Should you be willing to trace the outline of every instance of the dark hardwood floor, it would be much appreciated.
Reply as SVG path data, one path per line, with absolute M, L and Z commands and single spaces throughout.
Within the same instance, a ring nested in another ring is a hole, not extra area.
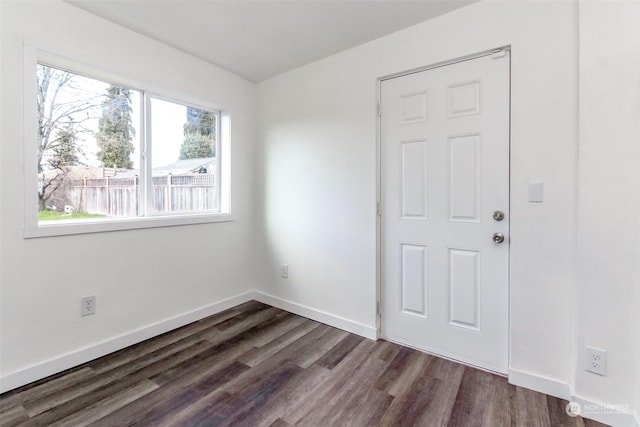
M 0 425 L 5 426 L 23 425 L 36 426 L 294 426 L 603 426 L 592 421 L 569 417 L 565 412 L 565 401 L 508 384 L 504 378 L 384 341 L 374 342 L 257 302 L 250 302 L 0 396 Z

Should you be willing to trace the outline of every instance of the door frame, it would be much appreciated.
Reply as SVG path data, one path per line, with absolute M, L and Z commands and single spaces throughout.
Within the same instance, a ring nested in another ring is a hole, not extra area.
M 375 309 L 376 317 L 376 339 L 386 338 L 382 327 L 382 287 L 383 283 L 382 268 L 382 254 L 384 239 L 382 231 L 382 183 L 381 152 L 382 148 L 381 143 L 381 86 L 384 81 L 395 78 L 401 77 L 491 55 L 504 51 L 513 52 L 510 44 L 500 47 L 475 53 L 436 63 L 386 75 L 378 78 L 376 84 L 376 100 L 377 104 L 376 111 L 376 305 Z M 511 186 L 512 176 L 512 159 L 511 108 L 512 104 L 511 93 L 512 69 L 509 61 L 509 139 L 508 144 L 509 172 L 508 195 L 509 217 L 509 239 L 511 239 L 511 228 L 513 215 L 512 204 L 512 190 Z M 511 247 L 510 243 L 508 247 L 507 284 L 508 301 L 507 316 L 507 344 L 508 352 L 507 359 L 508 363 L 507 370 L 511 360 Z M 488 371 L 501 376 L 506 377 L 504 373 L 490 371 L 485 368 L 473 365 L 438 354 L 433 354 L 439 357 L 468 365 L 481 370 Z M 423 352 L 423 349 L 416 349 Z

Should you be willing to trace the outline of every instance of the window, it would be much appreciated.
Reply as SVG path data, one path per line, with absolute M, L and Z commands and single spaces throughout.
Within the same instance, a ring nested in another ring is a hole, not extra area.
M 218 118 L 217 113 L 179 104 L 149 96 L 151 122 L 149 139 L 150 143 L 147 149 L 151 148 L 152 182 L 151 212 L 155 214 L 159 213 L 212 211 L 217 212 L 219 208 L 219 198 L 216 184 L 217 170 L 216 153 L 218 149 L 217 138 Z
M 28 220 L 25 228 L 27 237 L 36 236 L 206 222 L 228 219 L 228 203 L 221 199 L 228 196 L 221 182 L 224 155 L 221 151 L 221 124 L 224 120 L 220 111 L 166 99 L 148 92 L 91 78 L 43 63 L 37 63 L 36 108 L 37 133 L 34 163 L 37 173 L 37 211 L 37 219 L 31 228 Z

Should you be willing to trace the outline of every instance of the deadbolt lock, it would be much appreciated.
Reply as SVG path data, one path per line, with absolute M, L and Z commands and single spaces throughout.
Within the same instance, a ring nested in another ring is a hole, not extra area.
M 493 214 L 492 216 L 495 221 L 502 221 L 505 217 L 505 213 L 499 210 L 496 210 Z

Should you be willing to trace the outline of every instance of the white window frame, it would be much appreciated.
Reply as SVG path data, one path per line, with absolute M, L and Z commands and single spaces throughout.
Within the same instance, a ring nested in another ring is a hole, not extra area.
M 24 238 L 33 238 L 173 226 L 233 221 L 235 216 L 231 213 L 230 132 L 231 118 L 228 111 L 205 102 L 192 99 L 118 76 L 103 70 L 99 70 L 76 61 L 29 46 L 24 44 L 24 109 L 23 116 L 24 174 Z M 143 216 L 120 218 L 96 219 L 75 219 L 71 221 L 38 222 L 37 177 L 37 147 L 35 143 L 35 137 L 37 133 L 37 76 L 36 71 L 39 63 L 105 82 L 139 91 L 142 97 L 141 102 L 145 106 L 141 115 L 140 138 L 141 181 L 144 182 L 142 211 Z M 216 179 L 219 202 L 219 211 L 169 214 L 152 212 L 150 202 L 152 180 L 147 177 L 151 168 L 151 142 L 145 135 L 145 129 L 149 129 L 151 117 L 146 114 L 151 98 L 159 99 L 209 111 L 216 112 L 218 116 L 216 150 L 217 174 Z

